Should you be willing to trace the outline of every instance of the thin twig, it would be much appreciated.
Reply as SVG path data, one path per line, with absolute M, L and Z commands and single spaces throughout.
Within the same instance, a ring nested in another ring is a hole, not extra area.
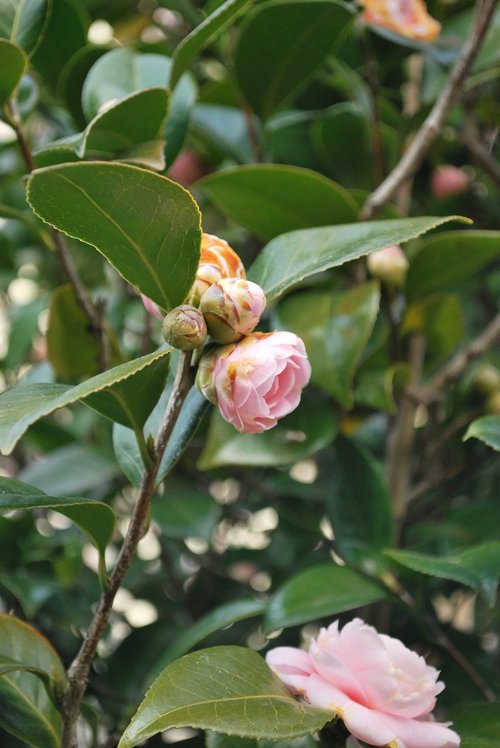
M 462 140 L 472 156 L 482 170 L 500 187 L 500 165 L 481 141 L 479 132 L 472 113 L 466 115 L 465 127 L 462 136 Z
M 368 85 L 372 114 L 372 125 L 371 129 L 375 187 L 383 181 L 385 174 L 384 153 L 381 132 L 381 120 L 378 96 L 380 85 L 379 85 L 377 64 L 366 30 L 363 26 L 360 30 L 360 41 L 364 64 L 365 74 L 365 79 Z
M 262 147 L 257 130 L 255 120 L 252 111 L 247 105 L 243 105 L 243 111 L 246 123 L 247 132 L 254 157 L 255 163 L 261 163 L 263 159 Z
M 445 387 L 454 382 L 476 358 L 480 357 L 500 340 L 500 312 L 493 319 L 475 339 L 461 348 L 429 381 L 425 386 L 418 388 L 411 381 L 404 391 L 405 395 L 417 403 L 428 404 L 439 398 Z
M 474 24 L 455 65 L 451 72 L 447 82 L 428 116 L 420 128 L 415 138 L 402 158 L 393 170 L 377 189 L 368 197 L 361 212 L 361 218 L 366 221 L 375 216 L 379 209 L 390 200 L 402 182 L 414 174 L 432 145 L 442 130 L 451 109 L 456 102 L 465 79 L 475 59 L 488 28 L 498 0 L 482 0 L 476 7 L 476 14 Z
M 97 343 L 98 355 L 97 365 L 100 371 L 104 371 L 108 368 L 109 360 L 108 339 L 104 328 L 102 310 L 99 306 L 93 303 L 81 281 L 72 258 L 67 248 L 62 234 L 55 229 L 51 229 L 51 235 L 53 239 L 55 253 L 62 268 L 72 288 L 78 304 L 88 319 L 89 329 Z M 24 135 L 23 129 L 13 101 L 8 101 L 5 106 L 6 116 L 10 125 L 15 131 L 19 147 L 29 173 L 33 172 L 36 167 L 30 147 Z
M 80 649 L 68 671 L 68 686 L 63 703 L 63 719 L 62 748 L 78 748 L 76 730 L 81 701 L 85 692 L 92 662 L 112 611 L 113 601 L 134 558 L 137 546 L 146 528 L 151 500 L 153 495 L 162 458 L 182 405 L 192 383 L 190 370 L 191 354 L 180 352 L 176 375 L 163 420 L 155 442 L 153 462 L 143 478 L 136 503 L 130 519 L 126 535 L 114 569 L 109 579 L 108 587 L 102 594 Z
M 408 503 L 409 485 L 415 435 L 414 423 L 416 410 L 418 406 L 416 402 L 407 398 L 401 400 L 399 410 L 390 436 L 388 448 L 388 478 L 395 515 L 396 519 L 401 523 L 404 518 Z M 425 337 L 420 333 L 416 333 L 410 338 L 409 346 L 410 383 L 413 387 L 417 386 L 421 376 L 425 353 Z

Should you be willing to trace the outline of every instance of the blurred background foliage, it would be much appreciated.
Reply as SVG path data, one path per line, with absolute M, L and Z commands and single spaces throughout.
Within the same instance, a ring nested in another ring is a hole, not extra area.
M 278 633 L 280 644 L 296 645 L 337 613 L 347 621 L 357 609 L 364 618 L 424 653 L 441 671 L 447 687 L 439 702 L 458 727 L 493 748 L 500 725 L 498 705 L 463 709 L 500 689 L 498 579 L 500 572 L 500 476 L 494 448 L 499 443 L 500 381 L 498 349 L 487 351 L 430 402 L 417 406 L 408 465 L 409 499 L 404 515 L 395 518 L 384 470 L 390 437 L 401 411 L 401 389 L 409 382 L 412 340 L 424 340 L 423 382 L 433 375 L 460 346 L 476 337 L 495 315 L 500 294 L 498 184 L 473 150 L 478 142 L 492 160 L 498 158 L 500 13 L 468 78 L 461 101 L 412 183 L 381 216 L 458 214 L 474 219 L 473 227 L 446 226 L 403 247 L 411 263 L 405 290 L 395 294 L 368 277 L 361 261 L 311 276 L 269 308 L 265 325 L 295 331 L 306 340 L 314 375 L 299 409 L 270 432 L 257 437 L 238 434 L 214 413 L 207 414 L 153 505 L 151 524 L 121 592 L 93 669 L 84 712 L 89 745 L 113 745 L 151 681 L 164 665 L 197 645 L 241 643 L 261 652 Z M 249 266 L 267 240 L 291 230 L 355 222 L 364 199 L 396 162 L 438 95 L 469 28 L 473 10 L 469 2 L 429 2 L 429 11 L 443 23 L 439 40 L 425 45 L 357 24 L 353 7 L 325 1 L 266 0 L 245 8 L 196 58 L 172 94 L 165 91 L 175 47 L 221 3 L 186 0 L 40 0 L 25 4 L 30 21 L 14 40 L 30 58 L 18 89 L 17 114 L 37 167 L 81 160 L 121 160 L 154 169 L 190 188 L 202 209 L 204 230 L 225 237 Z M 23 382 L 76 384 L 99 371 L 95 339 L 57 260 L 49 230 L 32 215 L 23 196 L 26 167 L 7 108 L 0 134 L 0 353 L 4 388 Z M 98 552 L 65 515 L 51 509 L 9 512 L 0 517 L 0 609 L 33 622 L 69 665 L 99 593 Z M 109 564 L 116 556 L 134 497 L 131 431 L 80 405 L 65 407 L 33 425 L 11 455 L 1 459 L 2 474 L 32 484 L 50 496 L 85 497 L 112 505 L 119 519 L 105 555 Z M 161 325 L 147 315 L 137 295 L 94 250 L 67 239 L 81 280 L 104 310 L 114 364 L 151 352 L 161 343 Z M 461 168 L 467 185 L 457 195 L 439 196 L 430 188 L 433 170 L 446 163 Z M 149 740 L 148 747 L 176 742 L 188 748 L 205 745 L 201 732 L 183 728 Z M 462 441 L 469 424 L 487 414 L 493 435 Z M 12 39 L 8 27 L 7 3 L 0 5 L 0 36 Z M 1 746 L 13 748 L 26 744 L 0 730 Z M 324 745 L 345 745 L 345 735 L 324 734 Z M 382 161 L 375 156 L 374 127 L 380 133 Z M 306 26 L 312 34 L 296 42 L 297 30 Z M 227 745 L 210 736 L 206 745 Z M 255 744 L 234 739 L 230 746 Z

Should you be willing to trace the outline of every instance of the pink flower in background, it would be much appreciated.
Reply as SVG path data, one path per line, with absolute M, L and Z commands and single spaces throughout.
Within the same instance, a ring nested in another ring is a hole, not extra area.
M 255 333 L 244 338 L 240 341 L 220 348 L 202 358 L 199 368 L 197 382 L 199 388 L 206 397 L 217 405 L 223 418 L 242 433 L 257 433 L 272 428 L 278 420 L 293 411 L 299 405 L 302 389 L 310 380 L 311 369 L 302 340 L 292 333 L 279 331 L 270 333 Z
M 389 746 L 393 748 L 457 748 L 460 744 L 460 737 L 445 724 L 436 722 L 431 713 L 435 706 L 437 696 L 445 687 L 438 679 L 440 673 L 397 639 L 380 633 L 357 617 L 339 630 L 338 621 L 321 630 L 317 638 L 312 641 L 308 652 L 293 647 L 280 647 L 270 650 L 266 657 L 267 663 L 293 692 L 300 694 L 311 704 L 336 713 L 355 737 L 373 746 Z
M 459 168 L 452 165 L 444 165 L 439 167 L 433 172 L 430 183 L 431 191 L 434 197 L 441 199 L 451 196 L 464 193 L 470 185 L 470 180 L 466 173 Z
M 158 305 L 151 299 L 147 296 L 141 293 L 140 295 L 144 306 L 149 313 L 153 315 L 160 320 L 163 320 L 164 316 L 165 316 Z

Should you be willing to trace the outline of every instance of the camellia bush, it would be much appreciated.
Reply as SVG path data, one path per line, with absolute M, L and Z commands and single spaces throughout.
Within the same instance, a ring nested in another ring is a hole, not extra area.
M 0 353 L 3 363 L 0 421 L 0 737 L 1 748 L 128 748 L 178 743 L 183 748 L 497 748 L 500 744 L 500 607 L 496 597 L 500 571 L 500 348 L 499 84 L 500 12 L 494 0 L 358 0 L 206 0 L 0 0 Z

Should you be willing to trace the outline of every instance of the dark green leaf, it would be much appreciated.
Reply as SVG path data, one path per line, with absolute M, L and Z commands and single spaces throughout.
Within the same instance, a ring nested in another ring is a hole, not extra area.
M 194 434 L 209 405 L 208 401 L 193 387 L 185 400 L 161 462 L 156 483 L 161 483 L 176 463 Z M 118 424 L 113 429 L 113 445 L 117 461 L 126 476 L 134 486 L 139 486 L 144 472 L 144 466 L 133 431 Z M 150 416 L 145 426 L 145 434 L 156 434 L 166 406 L 169 390 L 167 389 Z
M 63 232 L 97 248 L 111 263 L 126 280 L 167 310 L 183 301 L 193 282 L 199 260 L 201 238 L 200 213 L 191 195 L 177 184 L 159 175 L 124 164 L 93 162 L 57 166 L 35 171 L 28 182 L 28 199 L 33 209 L 40 218 Z
M 187 655 L 167 667 L 154 682 L 121 739 L 118 748 L 131 748 L 150 736 L 171 727 L 192 726 L 244 737 L 279 739 L 289 739 L 316 731 L 332 718 L 332 714 L 309 706 L 294 699 L 257 653 L 240 647 L 226 646 L 203 650 Z
M 238 163 L 245 163 L 253 160 L 252 149 L 248 134 L 248 129 L 244 114 L 241 110 L 231 106 L 212 104 L 198 104 L 193 110 L 191 117 L 191 126 L 195 133 L 224 156 L 229 156 Z
M 313 454 L 329 444 L 336 435 L 338 428 L 337 418 L 333 410 L 325 399 L 312 395 L 306 391 L 303 395 L 301 403 L 295 411 L 278 422 L 276 426 L 259 434 L 241 434 L 233 426 L 222 419 L 218 412 L 213 413 L 204 449 L 199 461 L 198 467 L 203 470 L 210 469 L 224 465 L 269 466 L 287 465 Z
M 333 563 L 312 566 L 291 578 L 271 597 L 265 619 L 265 630 L 270 631 L 305 623 L 343 612 L 355 609 L 384 599 L 386 594 L 382 587 L 347 566 L 339 566 Z
M 3 453 L 8 454 L 28 428 L 38 420 L 57 409 L 71 404 L 79 400 L 83 400 L 100 391 L 113 389 L 116 385 L 169 355 L 170 350 L 160 350 L 136 360 L 121 365 L 96 376 L 74 387 L 52 384 L 24 384 L 9 390 L 0 396 L 0 446 Z M 111 393 L 105 393 L 111 398 L 115 399 Z
M 317 748 L 318 744 L 314 737 L 308 736 L 303 737 L 284 742 L 267 741 L 244 738 L 238 738 L 213 732 L 207 732 L 205 742 L 206 748 Z
M 102 502 L 81 498 L 73 498 L 49 496 L 32 486 L 17 480 L 0 477 L 0 511 L 43 508 L 50 509 L 67 517 L 82 531 L 103 557 L 106 548 L 113 535 L 115 520 L 115 516 L 111 508 Z
M 22 741 L 37 748 L 60 748 L 60 717 L 47 692 L 45 683 L 34 673 L 18 671 L 0 676 L 0 727 L 13 734 Z M 63 666 L 57 654 L 48 641 L 35 629 L 26 623 L 10 615 L 0 613 L 0 655 L 4 661 L 8 659 L 16 661 L 28 667 L 34 667 L 44 672 L 49 683 L 51 692 L 60 696 L 64 689 L 66 677 Z
M 57 375 L 63 379 L 73 380 L 96 374 L 99 370 L 99 347 L 95 337 L 89 329 L 89 320 L 76 299 L 72 287 L 68 284 L 59 287 L 53 292 L 50 306 L 48 326 L 46 336 L 48 357 Z
M 0 68 L 2 72 L 0 79 L 0 103 L 2 103 L 11 97 L 18 85 L 25 71 L 27 64 L 27 59 L 22 49 L 9 41 L 0 38 Z
M 461 302 L 458 296 L 453 294 L 438 294 L 434 296 L 424 297 L 422 301 L 415 301 L 408 305 L 401 326 L 401 333 L 406 334 L 413 332 L 423 332 L 426 338 L 427 354 L 435 360 L 441 360 L 445 358 L 462 342 L 464 334 L 464 316 Z
M 6 0 L 0 4 L 0 38 L 8 39 L 24 49 L 28 54 L 32 53 L 40 42 L 49 18 L 52 3 L 48 0 Z
M 383 369 L 372 369 L 368 366 L 365 368 L 361 367 L 358 371 L 356 378 L 354 397 L 356 403 L 380 410 L 386 411 L 392 414 L 398 410 L 394 396 L 395 389 L 402 387 L 410 381 L 410 367 L 405 363 L 398 363 Z
M 269 300 L 276 298 L 288 288 L 314 273 L 338 266 L 382 248 L 395 244 L 401 244 L 445 223 L 452 220 L 467 220 L 456 217 L 418 217 L 402 219 L 361 223 L 296 231 L 277 237 L 267 244 L 250 269 L 249 279 L 259 284 L 264 289 Z
M 199 52 L 211 43 L 224 28 L 234 19 L 249 0 L 227 0 L 205 19 L 187 36 L 180 43 L 173 54 L 169 85 L 171 89 L 175 88 L 181 76 L 189 67 Z
M 446 557 L 438 556 L 411 551 L 395 550 L 386 550 L 386 555 L 398 563 L 417 572 L 441 578 L 453 580 L 470 587 L 484 595 L 490 607 L 495 604 L 500 573 L 500 542 L 494 541 L 471 547 L 464 551 Z
M 500 451 L 500 416 L 490 415 L 492 416 L 484 416 L 472 422 L 469 426 L 464 438 L 464 441 L 470 438 L 476 438 L 482 441 L 495 450 Z
M 105 487 L 119 475 L 116 463 L 110 454 L 105 450 L 83 443 L 76 442 L 52 449 L 39 460 L 31 462 L 18 472 L 17 477 L 26 483 L 37 486 L 44 493 L 54 496 L 83 496 L 98 489 L 101 493 Z
M 303 339 L 312 367 L 312 381 L 332 395 L 345 407 L 352 407 L 352 381 L 362 353 L 371 333 L 378 312 L 380 296 L 379 287 L 376 282 L 371 282 L 340 292 L 306 292 L 289 296 L 279 305 L 279 316 L 282 328 L 293 331 Z
M 133 159 L 133 150 L 143 144 L 162 138 L 169 98 L 167 90 L 163 88 L 149 88 L 130 95 L 120 100 L 115 104 L 96 116 L 89 124 L 84 132 L 77 150 L 80 158 L 84 158 L 89 155 L 110 155 L 118 158 L 122 156 L 129 160 Z M 158 169 L 164 168 L 164 164 L 159 164 Z M 140 157 L 135 157 L 138 162 Z
M 44 30 L 43 37 L 33 57 L 33 64 L 41 74 L 45 82 L 55 89 L 64 66 L 77 51 L 86 44 L 90 19 L 83 4 L 77 0 L 52 0 L 49 21 L 47 26 Z
M 450 710 L 454 728 L 460 735 L 462 739 L 461 746 L 469 748 L 497 748 L 500 731 L 500 705 L 496 703 L 487 704 L 483 703 L 466 703 L 453 706 Z
M 235 60 L 236 74 L 242 91 L 256 113 L 264 119 L 300 89 L 311 76 L 335 43 L 336 39 L 352 16 L 347 6 L 333 0 L 273 0 L 259 6 L 250 13 L 242 24 Z
M 178 658 L 186 653 L 210 635 L 239 621 L 262 615 L 265 611 L 267 603 L 260 601 L 247 599 L 231 601 L 213 610 L 186 630 L 184 634 L 180 635 L 159 658 L 158 667 L 153 671 L 156 673 Z
M 415 299 L 439 291 L 445 290 L 452 286 L 458 286 L 471 277 L 500 254 L 500 232 L 470 230 L 459 232 L 444 232 L 423 241 L 422 247 L 411 263 L 406 284 L 407 292 L 410 298 Z
M 184 539 L 188 537 L 195 537 L 210 541 L 211 537 L 221 513 L 221 509 L 208 492 L 204 492 L 189 484 L 170 479 L 167 484 L 161 500 L 153 504 L 153 517 L 162 530 L 162 535 L 168 538 Z
M 381 465 L 353 441 L 340 434 L 335 441 L 336 462 L 332 469 L 335 479 L 333 490 L 327 501 L 328 510 L 339 554 L 348 562 L 365 567 L 366 572 L 373 572 L 374 566 L 380 564 L 377 558 L 383 548 L 392 544 L 394 537 L 394 521 L 388 489 Z
M 269 240 L 280 234 L 297 229 L 355 221 L 358 213 L 356 205 L 344 188 L 318 173 L 297 167 L 280 165 L 262 164 L 232 168 L 217 172 L 204 178 L 196 184 L 197 189 L 201 189 L 224 213 L 263 239 Z

